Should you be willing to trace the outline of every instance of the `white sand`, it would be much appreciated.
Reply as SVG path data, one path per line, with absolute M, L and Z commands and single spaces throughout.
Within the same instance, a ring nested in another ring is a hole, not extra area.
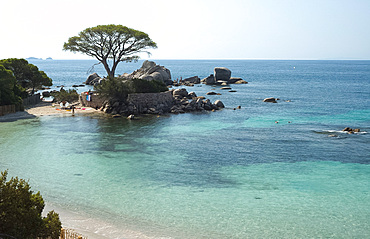
M 70 110 L 66 110 L 62 109 L 59 105 L 46 102 L 42 102 L 38 104 L 29 108 L 27 108 L 23 111 L 18 112 L 9 114 L 2 116 L 0 116 L 0 122 L 6 122 L 15 121 L 19 119 L 26 119 L 44 116 L 49 115 L 68 115 L 72 116 L 72 111 Z M 104 114 L 102 111 L 89 107 L 76 106 L 76 108 L 74 114 L 76 116 L 91 114 Z

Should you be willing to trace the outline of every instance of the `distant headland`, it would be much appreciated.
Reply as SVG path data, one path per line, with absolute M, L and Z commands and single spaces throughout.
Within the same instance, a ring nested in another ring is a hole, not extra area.
M 29 57 L 25 59 L 29 60 L 43 60 L 43 58 Z M 54 60 L 50 57 L 49 57 L 44 60 Z

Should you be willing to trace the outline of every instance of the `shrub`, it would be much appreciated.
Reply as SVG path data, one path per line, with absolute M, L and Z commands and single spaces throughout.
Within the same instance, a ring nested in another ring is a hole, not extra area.
M 74 89 L 70 89 L 67 91 L 63 89 L 62 89 L 58 92 L 53 92 L 50 94 L 54 97 L 55 101 L 60 102 L 65 101 L 69 102 L 73 102 L 78 101 L 79 97 L 79 96 L 76 90 Z
M 103 80 L 101 84 L 95 86 L 95 90 L 99 93 L 104 97 L 110 100 L 123 102 L 126 101 L 128 94 L 135 93 L 157 93 L 169 90 L 163 82 L 155 81 L 149 81 L 141 79 L 129 79 L 109 78 L 104 80 Z
M 167 91 L 168 89 L 164 83 L 163 82 L 152 80 L 154 81 L 149 81 L 141 79 L 134 79 L 132 80 L 128 80 L 127 82 L 133 93 L 157 93 Z
M 42 218 L 41 214 L 44 208 L 44 201 L 39 192 L 35 193 L 32 191 L 28 182 L 22 179 L 18 179 L 18 177 L 12 178 L 7 182 L 7 177 L 8 171 L 3 171 L 0 176 L 0 233 L 9 235 L 16 238 L 33 239 L 39 237 L 43 238 L 52 237 L 53 239 L 60 235 L 61 225 L 58 214 L 54 212 L 50 212 L 46 218 Z

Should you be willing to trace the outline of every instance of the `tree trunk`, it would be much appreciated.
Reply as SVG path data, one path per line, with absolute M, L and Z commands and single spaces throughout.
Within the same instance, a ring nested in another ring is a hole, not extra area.
M 105 59 L 101 61 L 103 64 L 106 71 L 108 75 L 108 77 L 113 79 L 114 77 L 114 70 L 113 73 L 110 69 L 108 64 L 106 60 Z

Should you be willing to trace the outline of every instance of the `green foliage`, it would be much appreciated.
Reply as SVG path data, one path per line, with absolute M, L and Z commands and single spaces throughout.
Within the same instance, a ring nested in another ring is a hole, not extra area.
M 95 89 L 99 94 L 105 98 L 115 101 L 119 101 L 124 102 L 127 98 L 128 94 L 132 93 L 125 81 L 115 78 L 109 78 L 102 81 L 101 84 L 95 86 Z
M 134 79 L 132 80 L 128 80 L 127 83 L 128 87 L 131 91 L 133 93 L 155 93 L 167 91 L 168 89 L 164 83 L 163 82 L 152 80 L 154 81 L 149 81 L 142 79 Z
M 101 25 L 83 30 L 76 36 L 69 38 L 68 42 L 64 43 L 63 50 L 74 52 L 79 52 L 95 58 L 104 65 L 109 78 L 114 78 L 116 68 L 119 62 L 128 62 L 135 61 L 139 59 L 138 53 L 143 52 L 150 54 L 147 50 L 149 48 L 157 48 L 156 43 L 150 39 L 146 33 L 120 25 Z M 108 60 L 112 60 L 112 66 L 109 67 Z
M 79 96 L 76 90 L 74 89 L 70 89 L 67 91 L 63 89 L 62 89 L 58 92 L 53 92 L 50 94 L 54 97 L 55 101 L 59 102 L 66 101 L 71 103 L 79 100 Z
M 61 223 L 59 217 L 59 215 L 53 211 L 50 211 L 47 215 L 47 217 L 43 218 L 43 226 L 42 231 L 40 235 L 43 238 L 51 237 L 51 239 L 59 239 L 59 237 L 61 233 L 61 227 L 62 229 Z
M 22 179 L 18 179 L 18 177 L 12 178 L 7 182 L 7 171 L 1 172 L 0 181 L 0 233 L 9 235 L 17 238 L 32 239 L 39 237 L 44 238 L 60 233 L 61 225 L 58 214 L 54 212 L 50 212 L 46 218 L 42 218 L 41 214 L 44 208 L 44 201 L 39 192 L 35 193 L 32 191 L 28 182 Z
M 1 64 L 7 69 L 12 71 L 19 85 L 26 89 L 32 89 L 32 93 L 37 89 L 41 88 L 43 86 L 52 86 L 52 80 L 48 77 L 44 71 L 39 71 L 38 67 L 32 64 L 28 63 L 28 61 L 24 59 L 10 58 L 6 59 L 0 60 L 0 64 Z
M 163 82 L 155 81 L 149 81 L 141 79 L 131 79 L 109 78 L 102 81 L 99 85 L 95 86 L 95 90 L 104 97 L 113 101 L 119 101 L 123 102 L 126 101 L 128 94 L 135 93 L 155 93 L 167 91 L 168 89 Z
M 13 74 L 12 71 L 8 70 L 2 65 L 0 65 L 0 105 L 10 105 L 14 104 L 18 105 L 22 104 L 22 101 L 21 96 L 25 93 L 24 89 L 16 83 L 16 79 Z

